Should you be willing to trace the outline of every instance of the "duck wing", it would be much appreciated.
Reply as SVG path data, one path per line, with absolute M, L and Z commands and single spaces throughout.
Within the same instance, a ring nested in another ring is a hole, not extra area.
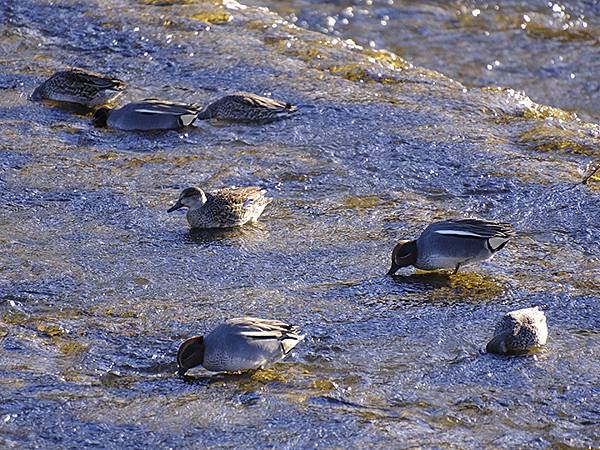
M 276 341 L 280 343 L 283 354 L 289 353 L 305 336 L 300 333 L 298 327 L 286 323 L 278 320 L 263 319 L 251 317 L 231 318 L 226 322 L 235 328 L 237 334 L 248 341 Z
M 236 205 L 242 206 L 257 201 L 265 196 L 266 192 L 267 191 L 256 186 L 248 186 L 250 187 L 234 188 L 224 188 L 213 192 L 212 194 L 215 200 L 223 204 Z
M 239 92 L 231 95 L 231 100 L 254 108 L 278 110 L 283 109 L 292 111 L 296 109 L 296 107 L 290 103 L 266 97 L 251 93 L 243 92 Z
M 512 226 L 508 223 L 494 222 L 476 219 L 452 219 L 450 220 L 435 223 L 429 226 L 429 231 L 438 234 L 451 236 L 486 240 L 497 237 L 507 239 L 515 235 Z
M 166 115 L 178 117 L 184 126 L 188 126 L 196 120 L 200 106 L 195 104 L 188 104 L 151 99 L 147 99 L 139 103 L 132 104 L 131 107 L 136 113 L 152 115 Z
M 115 90 L 124 90 L 127 84 L 122 81 L 114 78 L 104 76 L 100 74 L 80 69 L 73 69 L 67 72 L 64 72 L 67 76 L 71 78 L 72 82 L 92 87 L 98 90 L 110 89 Z

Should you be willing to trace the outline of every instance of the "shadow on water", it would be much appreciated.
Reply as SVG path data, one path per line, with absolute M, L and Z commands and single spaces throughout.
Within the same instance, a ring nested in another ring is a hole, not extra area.
M 209 244 L 224 241 L 222 242 L 235 245 L 235 239 L 251 235 L 251 234 L 264 232 L 265 227 L 257 223 L 242 227 L 237 227 L 218 229 L 192 229 L 188 232 L 185 235 L 186 242 L 192 244 Z
M 451 273 L 439 272 L 428 272 L 424 273 L 415 273 L 407 275 L 397 274 L 392 275 L 391 278 L 395 283 L 399 283 L 402 287 L 406 287 L 410 291 L 417 291 L 439 289 L 439 288 L 448 287 L 451 285 Z
M 88 108 L 82 105 L 77 104 L 73 103 L 57 102 L 50 100 L 44 100 L 36 102 L 29 97 L 29 101 L 37 103 L 42 106 L 51 108 L 55 108 L 67 113 L 73 114 L 81 116 L 90 117 L 93 115 L 95 108 Z
M 351 297 L 361 304 L 394 309 L 398 308 L 420 306 L 424 300 L 433 305 L 452 305 L 458 303 L 467 302 L 476 304 L 480 302 L 512 297 L 514 293 L 510 280 L 493 275 L 465 271 L 454 274 L 447 272 L 425 272 L 419 271 L 418 273 L 406 274 L 385 275 L 356 282 L 344 283 L 331 287 L 325 295 L 329 297 L 337 297 L 341 296 Z

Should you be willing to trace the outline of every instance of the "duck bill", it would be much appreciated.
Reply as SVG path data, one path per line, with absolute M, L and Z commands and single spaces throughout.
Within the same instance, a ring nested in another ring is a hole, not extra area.
M 179 201 L 177 201 L 174 205 L 167 210 L 168 213 L 170 213 L 177 210 L 185 206 Z
M 387 273 L 387 275 L 391 276 L 395 274 L 395 273 L 402 267 L 394 263 L 392 263 L 391 267 Z

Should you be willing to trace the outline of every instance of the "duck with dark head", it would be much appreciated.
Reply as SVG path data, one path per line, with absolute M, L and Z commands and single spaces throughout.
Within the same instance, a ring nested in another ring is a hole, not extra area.
M 402 267 L 412 266 L 424 270 L 453 269 L 455 274 L 462 266 L 491 258 L 509 242 L 514 233 L 510 224 L 474 219 L 451 219 L 430 224 L 416 240 L 402 240 L 394 248 L 392 254 L 392 263 L 387 275 L 393 275 Z

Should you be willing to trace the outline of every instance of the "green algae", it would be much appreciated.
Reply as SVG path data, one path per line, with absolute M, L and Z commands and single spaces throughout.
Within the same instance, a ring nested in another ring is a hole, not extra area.
M 545 123 L 538 124 L 521 133 L 519 137 L 519 143 L 529 148 L 539 152 L 554 152 L 569 153 L 587 156 L 596 156 L 600 155 L 600 148 L 588 141 L 580 131 L 576 131 L 551 125 L 545 122 Z
M 525 28 L 525 31 L 528 35 L 542 40 L 551 39 L 567 42 L 588 41 L 595 41 L 599 38 L 594 33 L 587 29 L 574 26 L 567 26 L 564 28 L 553 28 L 536 21 L 530 21 Z
M 365 196 L 354 196 L 348 197 L 344 199 L 344 205 L 349 208 L 354 209 L 371 209 L 377 207 L 382 201 L 380 197 L 375 195 L 369 195 Z
M 481 111 L 485 114 L 491 116 L 495 123 L 499 125 L 504 125 L 514 123 L 518 123 L 519 119 L 535 120 L 556 119 L 570 122 L 577 120 L 577 114 L 551 106 L 539 104 L 533 101 L 524 93 L 513 89 L 495 86 L 479 88 L 479 92 L 483 93 L 489 99 L 489 103 L 481 105 Z
M 62 336 L 65 332 L 64 328 L 59 325 L 51 323 L 42 322 L 37 324 L 37 330 L 41 333 L 49 337 Z
M 458 301 L 488 301 L 500 298 L 505 294 L 505 287 L 492 278 L 472 272 L 459 272 L 456 274 L 443 274 L 436 272 L 429 272 L 417 271 L 415 275 L 424 277 L 424 281 L 430 278 L 432 282 L 433 289 L 427 292 L 427 295 L 431 301 L 453 302 Z
M 371 67 L 364 63 L 359 62 L 357 63 L 352 63 L 344 64 L 339 66 L 335 65 L 328 69 L 331 74 L 340 76 L 350 81 L 374 82 L 387 83 L 394 82 L 394 78 L 387 77 L 380 73 L 374 72 Z
M 211 24 L 223 24 L 228 22 L 232 20 L 232 15 L 227 12 L 223 10 L 213 9 L 215 10 L 204 10 L 196 13 L 189 17 L 192 19 Z
M 344 40 L 337 38 L 325 39 L 321 37 L 313 39 L 307 38 L 300 40 L 295 38 L 297 28 L 286 24 L 277 27 L 276 32 L 263 21 L 252 21 L 248 26 L 251 30 L 263 32 L 263 41 L 285 55 L 296 58 L 306 63 L 312 68 L 355 82 L 371 82 L 385 84 L 394 84 L 413 81 L 420 77 L 425 78 L 429 77 L 441 81 L 455 83 L 451 79 L 435 71 L 414 66 L 399 56 L 388 50 L 364 48 L 349 40 Z
M 201 159 L 201 157 L 197 155 L 169 155 L 171 156 L 164 155 L 153 154 L 137 157 L 127 158 L 121 159 L 121 166 L 125 168 L 140 168 L 150 164 L 155 165 L 169 164 L 178 167 L 183 167 L 193 161 Z M 105 156 L 110 158 L 110 155 Z
M 142 4 L 152 6 L 162 6 L 166 7 L 176 5 L 191 5 L 198 2 L 197 0 L 136 0 Z
M 78 355 L 84 352 L 89 346 L 88 344 L 80 342 L 75 340 L 71 340 L 59 339 L 53 339 L 53 344 L 56 345 L 60 352 L 67 356 L 73 356 Z
M 24 313 L 17 311 L 11 310 L 6 312 L 2 315 L 2 319 L 6 324 L 23 326 L 29 324 L 31 321 L 31 317 Z
M 284 373 L 279 370 L 275 368 L 267 368 L 265 369 L 257 370 L 251 374 L 251 380 L 254 382 L 264 383 L 273 381 L 286 382 L 288 381 L 288 377 Z
M 124 309 L 120 308 L 118 309 L 110 307 L 105 308 L 99 308 L 98 311 L 110 317 L 127 318 L 138 318 L 139 314 L 134 311 Z
M 553 118 L 568 121 L 572 121 L 577 119 L 576 114 L 569 112 L 565 111 L 561 109 L 546 105 L 534 104 L 524 110 L 522 116 L 526 119 L 542 119 Z
M 339 387 L 338 386 L 334 381 L 327 379 L 318 379 L 320 380 L 316 380 L 312 381 L 310 386 L 311 388 L 322 392 L 326 392 L 335 390 Z
M 396 70 L 405 70 L 415 68 L 412 64 L 393 52 L 383 49 L 366 49 L 362 51 L 369 59 L 372 62 L 376 62 L 381 63 L 387 66 Z

